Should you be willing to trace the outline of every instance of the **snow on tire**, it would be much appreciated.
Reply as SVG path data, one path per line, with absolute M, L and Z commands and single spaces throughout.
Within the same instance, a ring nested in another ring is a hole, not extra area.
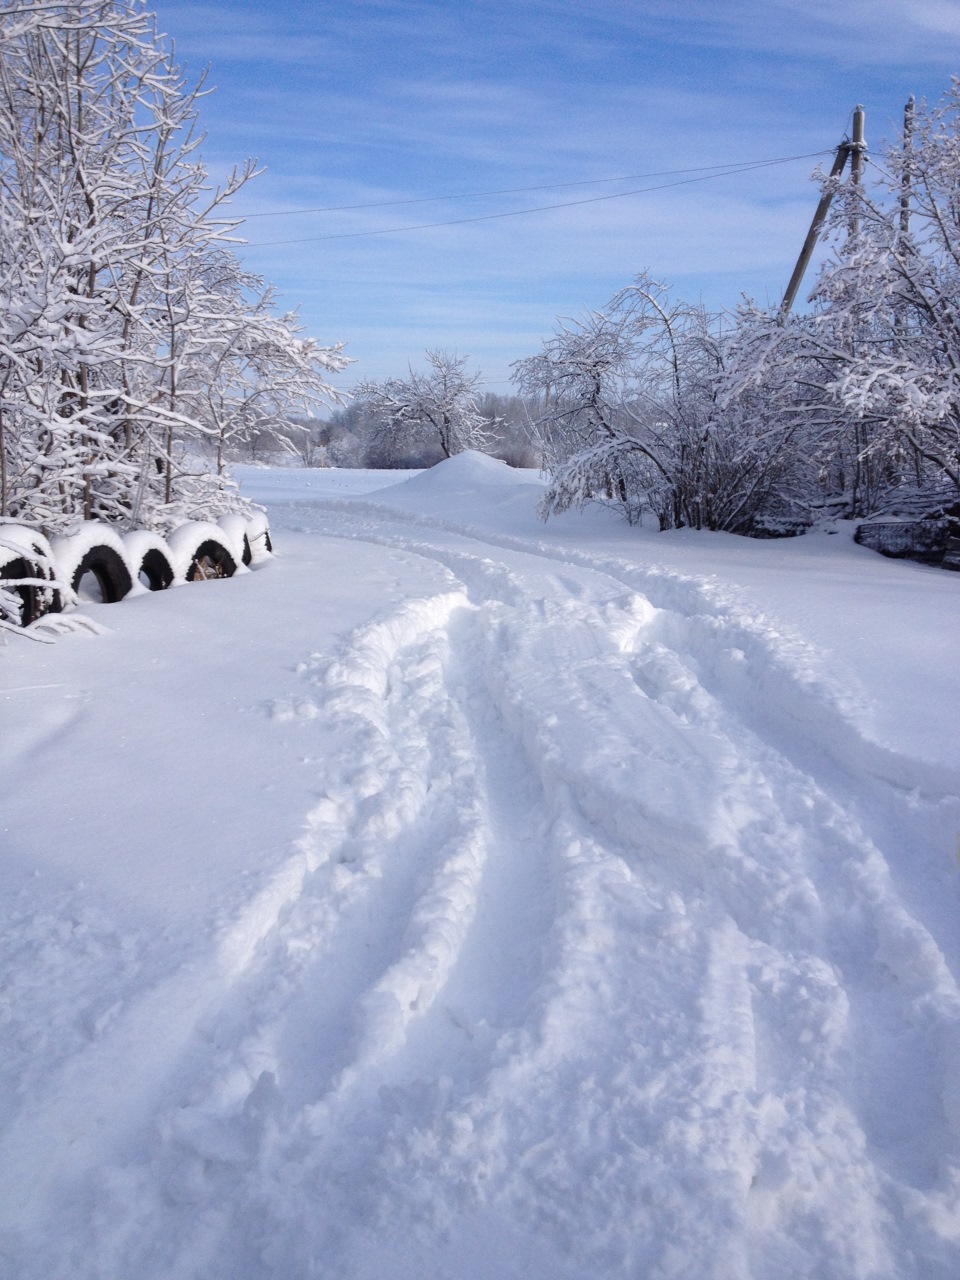
M 246 519 L 246 526 L 253 563 L 257 563 L 269 558 L 273 551 L 267 518 L 264 512 L 256 511 Z
M 217 524 L 226 537 L 234 558 L 237 563 L 239 572 L 252 562 L 252 550 L 248 530 L 248 523 L 245 517 L 238 513 L 228 513 L 218 518 Z
M 45 536 L 21 525 L 0 525 L 0 622 L 12 626 L 26 627 L 45 614 L 62 610 L 62 601 L 51 547 Z
M 190 582 L 214 578 L 232 577 L 237 572 L 237 562 L 229 546 L 227 537 L 219 526 L 210 522 L 196 521 L 179 527 L 168 538 L 176 580 Z
M 114 530 L 99 522 L 89 521 L 73 532 L 55 537 L 51 544 L 59 578 L 69 586 L 75 601 L 81 594 L 81 586 L 85 579 L 93 579 L 90 589 L 95 602 L 114 603 L 124 598 L 133 586 L 134 577 L 123 540 Z
M 147 530 L 136 530 L 125 535 L 123 539 L 134 580 L 134 587 L 151 591 L 166 590 L 173 582 L 175 576 L 170 548 L 160 535 Z

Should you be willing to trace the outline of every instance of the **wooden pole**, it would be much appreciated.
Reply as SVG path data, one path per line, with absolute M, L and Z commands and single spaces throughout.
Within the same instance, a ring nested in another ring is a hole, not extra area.
M 833 197 L 832 186 L 821 197 L 793 272 L 784 295 L 780 311 L 781 317 L 785 317 L 790 312 L 817 242 Z M 851 152 L 851 143 L 845 140 L 838 146 L 833 166 L 829 176 L 831 180 L 840 176 Z
M 864 109 L 859 103 L 854 109 L 852 138 L 850 147 L 851 155 L 851 181 L 855 187 L 859 187 L 862 179 L 863 163 L 866 147 L 864 136 Z M 856 237 L 859 231 L 859 214 L 854 212 L 851 224 L 851 236 Z
M 866 428 L 862 418 L 856 415 L 854 423 L 855 452 L 852 503 L 854 514 L 861 514 L 861 508 L 866 506 L 870 494 L 872 468 L 867 450 Z M 864 138 L 864 113 L 862 105 L 858 104 L 854 109 L 851 148 L 851 181 L 856 190 L 850 225 L 850 239 L 855 240 L 859 233 L 860 221 L 857 202 L 862 175 L 863 160 L 866 149 Z M 853 342 L 856 343 L 856 335 L 851 335 Z
M 900 236 L 906 238 L 909 232 L 912 167 L 913 134 L 915 110 L 915 97 L 911 95 L 904 107 L 903 151 L 900 204 Z
M 912 180 L 913 138 L 915 118 L 915 97 L 911 94 L 905 105 L 903 131 L 899 231 L 901 251 L 905 252 L 909 233 Z M 894 325 L 898 334 L 903 334 L 907 328 L 907 313 L 903 301 L 899 299 L 894 312 Z M 916 483 L 919 489 L 921 482 L 923 461 L 918 448 L 914 447 L 913 452 Z

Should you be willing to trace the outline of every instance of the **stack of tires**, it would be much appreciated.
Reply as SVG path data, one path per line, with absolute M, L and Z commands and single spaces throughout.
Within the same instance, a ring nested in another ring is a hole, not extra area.
M 122 535 L 106 524 L 86 521 L 78 530 L 49 540 L 22 525 L 0 524 L 0 622 L 24 628 L 46 613 L 59 612 L 64 606 L 83 601 L 113 603 L 132 593 L 163 590 L 175 584 L 230 577 L 270 557 L 272 549 L 267 522 L 262 512 L 251 515 L 229 514 L 214 522 L 196 521 L 183 525 L 166 538 L 142 529 Z

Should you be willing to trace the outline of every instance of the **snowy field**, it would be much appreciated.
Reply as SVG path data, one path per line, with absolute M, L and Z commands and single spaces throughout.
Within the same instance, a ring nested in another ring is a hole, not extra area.
M 884 559 L 853 545 L 847 531 L 767 544 L 720 535 L 632 531 L 599 507 L 538 523 L 538 477 L 468 453 L 421 474 L 241 469 L 244 492 L 268 505 L 278 556 L 237 578 L 83 609 L 104 633 L 74 632 L 47 646 L 16 637 L 0 648 L 0 1270 L 3 1280 L 793 1280 L 957 1280 L 960 1251 L 960 575 Z

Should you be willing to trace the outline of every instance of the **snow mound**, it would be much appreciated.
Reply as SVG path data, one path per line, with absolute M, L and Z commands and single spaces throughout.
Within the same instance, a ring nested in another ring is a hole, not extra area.
M 493 519 L 500 527 L 513 529 L 517 524 L 527 525 L 533 517 L 544 482 L 537 472 L 509 467 L 506 463 L 475 451 L 467 451 L 448 459 L 400 483 L 379 491 L 368 499 L 376 504 L 416 515 L 460 522 L 488 524 Z
M 401 483 L 392 487 L 392 497 L 404 494 L 440 494 L 447 495 L 471 491 L 479 487 L 502 487 L 516 485 L 528 485 L 536 479 L 535 473 L 528 470 L 512 468 L 502 461 L 476 451 L 465 451 L 441 462 Z

